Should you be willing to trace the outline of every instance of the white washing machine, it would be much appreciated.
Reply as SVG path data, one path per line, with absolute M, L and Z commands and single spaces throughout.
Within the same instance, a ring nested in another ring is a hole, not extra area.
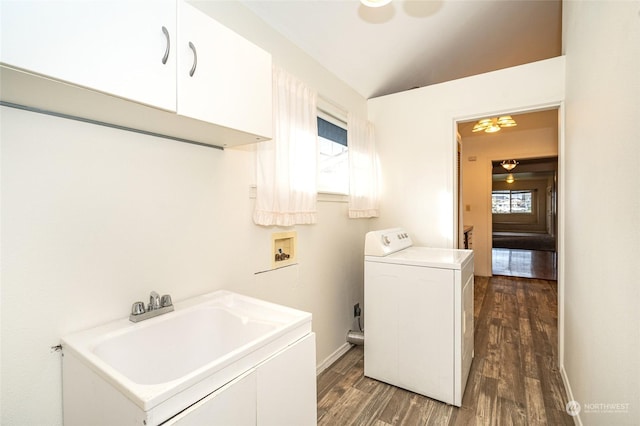
M 473 306 L 473 250 L 467 250 L 414 247 L 410 235 L 402 227 L 366 233 L 365 245 L 364 318 L 365 322 L 364 375 L 452 405 L 461 406 L 464 392 L 473 356 L 474 335 Z

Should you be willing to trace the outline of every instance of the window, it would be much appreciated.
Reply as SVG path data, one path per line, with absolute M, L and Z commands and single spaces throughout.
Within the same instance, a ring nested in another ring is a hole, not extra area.
M 348 194 L 349 190 L 349 172 L 346 124 L 330 116 L 323 114 L 319 111 L 319 115 L 317 119 L 318 125 L 319 159 L 318 170 L 318 190 L 321 192 L 330 192 L 335 193 Z
M 497 190 L 492 192 L 492 213 L 497 214 L 533 214 L 533 190 Z

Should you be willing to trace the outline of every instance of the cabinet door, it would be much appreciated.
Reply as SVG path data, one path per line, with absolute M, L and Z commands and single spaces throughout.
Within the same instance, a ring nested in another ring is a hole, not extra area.
M 312 333 L 263 363 L 257 369 L 258 378 L 257 417 L 257 426 L 295 426 L 316 425 L 317 417 L 316 371 L 315 352 L 315 334 Z
M 230 128 L 262 137 L 253 141 L 271 138 L 272 129 L 272 82 L 271 55 L 220 24 L 192 6 L 181 1 L 178 5 L 179 44 L 178 51 L 178 114 Z
M 1 10 L 1 37 L 0 62 L 16 68 L 156 107 L 172 111 L 176 109 L 176 54 L 174 49 L 176 40 L 176 0 L 159 0 L 152 2 L 136 0 L 53 0 L 49 1 L 25 0 L 3 0 Z M 171 48 L 164 64 L 163 60 L 169 44 Z
M 234 425 L 232 426 L 256 425 L 256 373 L 254 369 L 243 375 L 224 386 L 163 424 L 167 426 L 214 426 L 218 425 L 223 426 Z

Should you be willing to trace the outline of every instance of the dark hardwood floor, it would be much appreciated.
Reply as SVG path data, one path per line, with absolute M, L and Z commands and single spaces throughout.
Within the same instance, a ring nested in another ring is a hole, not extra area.
M 492 271 L 493 275 L 501 275 L 506 276 L 552 280 L 557 280 L 557 252 L 548 251 L 500 248 L 492 248 Z
M 506 277 L 476 277 L 474 297 L 475 337 L 475 355 L 461 408 L 455 407 L 363 376 L 364 354 L 362 345 L 354 347 L 318 377 L 318 425 L 350 425 L 573 425 L 573 419 L 565 412 L 566 394 L 557 366 L 557 294 L 555 281 Z

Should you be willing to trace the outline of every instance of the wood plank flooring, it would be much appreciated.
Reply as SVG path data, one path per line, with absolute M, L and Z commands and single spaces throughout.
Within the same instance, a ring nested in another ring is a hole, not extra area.
M 494 248 L 492 251 L 492 275 L 499 275 L 550 280 L 557 280 L 557 252 L 516 249 Z
M 375 425 L 573 425 L 573 419 L 565 411 L 566 395 L 557 366 L 557 294 L 555 281 L 506 277 L 476 277 L 474 297 L 475 337 L 475 355 L 463 400 L 463 406 L 458 408 L 363 376 L 364 354 L 362 345 L 354 347 L 318 377 L 318 425 Z

